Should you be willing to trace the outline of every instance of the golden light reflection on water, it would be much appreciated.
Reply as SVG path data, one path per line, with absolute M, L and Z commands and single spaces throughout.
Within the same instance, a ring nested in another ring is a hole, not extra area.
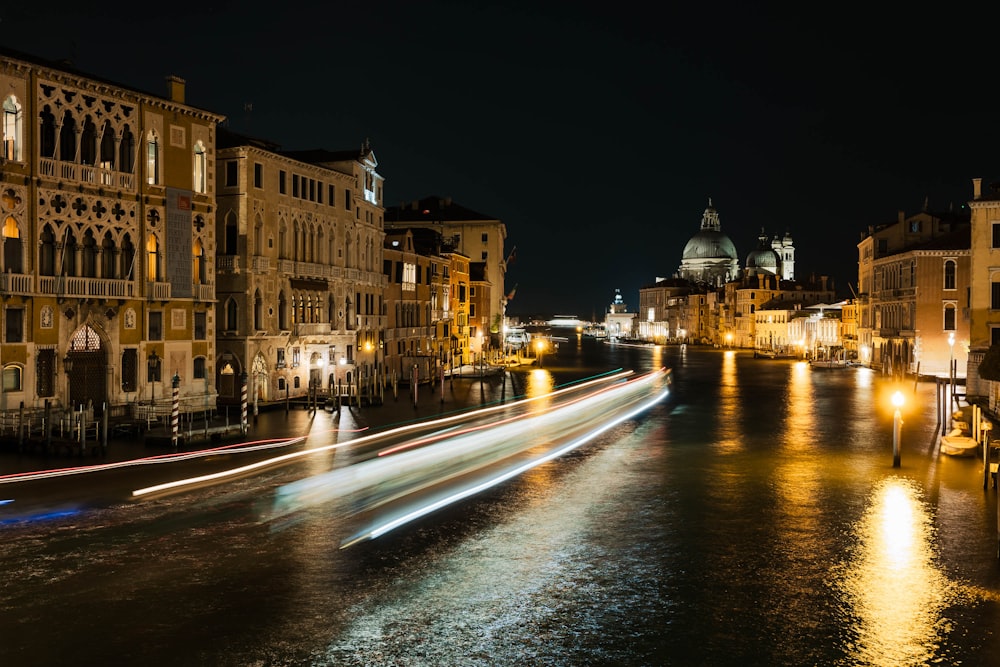
M 933 525 L 916 484 L 911 481 L 893 478 L 884 480 L 876 487 L 865 512 L 856 526 L 856 548 L 850 561 L 840 568 L 836 583 L 843 592 L 847 612 L 854 620 L 851 626 L 853 641 L 849 642 L 852 664 L 873 664 L 916 665 L 933 663 L 942 637 L 950 627 L 944 614 L 960 588 L 949 581 L 936 562 Z
M 729 350 L 724 352 L 723 361 L 720 374 L 718 406 L 718 418 L 715 422 L 718 430 L 718 444 L 722 450 L 732 452 L 743 448 L 743 435 L 740 429 L 742 417 L 742 401 L 739 395 L 739 385 L 735 351 Z
M 797 362 L 791 366 L 788 393 L 786 425 L 781 431 L 784 435 L 784 441 L 785 447 L 795 451 L 807 451 L 815 438 L 815 410 L 816 400 L 812 378 L 812 373 L 805 362 Z
M 555 385 L 554 379 L 550 372 L 544 369 L 534 369 L 527 375 L 527 384 L 525 390 L 526 397 L 530 399 L 547 395 L 554 391 Z M 550 405 L 550 399 L 541 398 L 532 404 L 532 410 L 545 409 Z

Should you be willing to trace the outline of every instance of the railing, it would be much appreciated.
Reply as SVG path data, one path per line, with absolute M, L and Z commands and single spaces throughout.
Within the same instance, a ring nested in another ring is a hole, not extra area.
M 0 274 L 0 289 L 8 294 L 32 294 L 34 283 L 32 275 L 11 273 Z
M 218 271 L 235 272 L 239 272 L 240 268 L 238 255 L 216 255 L 216 266 Z
M 146 296 L 151 299 L 165 301 L 170 300 L 171 296 L 171 283 L 155 282 L 147 282 Z
M 46 158 L 41 158 L 39 164 L 40 175 L 48 177 L 119 188 L 125 190 L 133 190 L 135 186 L 135 174 L 105 168 L 79 164 Z
M 121 279 L 107 279 L 64 276 L 39 276 L 39 293 L 65 296 L 83 296 L 113 298 L 129 298 L 135 295 L 135 282 Z
M 200 284 L 195 286 L 196 287 L 195 298 L 201 301 L 215 301 L 215 289 L 214 284 Z
M 269 257 L 256 255 L 251 258 L 251 269 L 253 272 L 264 273 L 268 272 L 270 268 L 270 261 Z
M 330 323 L 298 323 L 294 325 L 294 331 L 297 336 L 310 335 L 316 335 L 329 334 L 331 331 L 331 327 Z

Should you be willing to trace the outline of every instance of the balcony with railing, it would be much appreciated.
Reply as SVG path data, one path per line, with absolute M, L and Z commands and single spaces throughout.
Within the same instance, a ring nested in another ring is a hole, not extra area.
M 254 255 L 251 259 L 251 270 L 256 273 L 265 273 L 269 271 L 270 267 L 270 259 L 265 256 Z
M 46 158 L 41 158 L 39 162 L 39 171 L 42 176 L 98 186 L 104 186 L 124 190 L 133 191 L 135 187 L 135 176 L 131 173 L 121 172 L 104 167 L 85 165 Z
M 296 336 L 316 335 L 325 335 L 331 333 L 331 327 L 330 323 L 318 322 L 320 323 L 297 323 L 293 325 L 293 331 Z
M 147 282 L 146 296 L 150 299 L 164 301 L 170 300 L 171 296 L 171 284 L 162 282 Z
M 39 293 L 63 296 L 112 298 L 130 298 L 135 296 L 135 282 L 121 279 L 107 279 L 83 277 L 57 276 L 40 276 L 39 281 Z
M 239 273 L 240 270 L 239 255 L 216 255 L 216 270 L 220 272 L 233 273 Z
M 0 290 L 9 295 L 30 295 L 33 291 L 34 283 L 34 279 L 33 275 L 10 273 L 0 274 Z
M 215 301 L 215 288 L 214 284 L 200 284 L 195 286 L 195 298 L 200 301 Z

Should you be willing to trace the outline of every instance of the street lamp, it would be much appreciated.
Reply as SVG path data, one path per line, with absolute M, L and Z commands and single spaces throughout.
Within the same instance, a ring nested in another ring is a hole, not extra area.
M 154 349 L 147 357 L 147 378 L 150 384 L 151 390 L 151 403 L 155 405 L 155 382 L 158 382 L 160 378 L 160 372 L 161 360 Z
M 904 402 L 903 394 L 897 390 L 892 397 L 892 403 L 895 408 L 893 424 L 893 467 L 897 468 L 900 467 L 900 446 L 901 426 L 902 422 L 900 410 Z
M 954 398 L 955 392 L 955 381 L 954 362 L 953 351 L 955 340 L 955 336 L 954 332 L 950 332 L 948 337 L 949 351 L 949 389 L 950 393 L 949 400 L 949 412 L 951 409 L 951 402 Z
M 538 361 L 538 366 L 541 367 L 542 365 L 542 355 L 545 345 L 544 341 L 540 339 L 537 340 L 535 345 L 536 349 L 536 354 Z
M 67 377 L 67 408 L 69 408 L 72 401 L 71 390 L 71 375 L 74 362 L 68 352 L 66 356 L 63 360 L 63 365 L 64 371 Z

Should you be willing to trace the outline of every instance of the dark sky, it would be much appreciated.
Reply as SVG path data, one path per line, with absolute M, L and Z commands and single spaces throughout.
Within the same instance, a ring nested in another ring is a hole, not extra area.
M 449 196 L 464 206 L 503 219 L 517 254 L 504 289 L 518 288 L 508 310 L 516 315 L 568 313 L 600 317 L 618 287 L 634 309 L 640 287 L 677 270 L 685 243 L 696 232 L 710 196 L 744 263 L 762 227 L 771 235 L 790 232 L 795 242 L 797 275 L 830 274 L 843 297 L 856 282 L 856 245 L 867 226 L 895 220 L 898 209 L 915 214 L 927 200 L 935 211 L 964 205 L 971 196 L 971 178 L 995 180 L 1000 116 L 992 17 L 953 3 L 896 17 L 827 4 L 782 11 L 714 3 L 646 11 L 641 3 L 585 2 L 515 3 L 417 2 L 331 3 L 206 1 L 163 16 L 137 2 L 115 3 L 98 17 L 72 4 L 61 10 L 0 7 L 0 39 L 6 46 L 53 59 L 69 58 L 79 70 L 159 94 L 169 73 L 187 79 L 187 103 L 226 115 L 230 128 L 280 143 L 285 149 L 352 149 L 369 137 L 386 181 L 386 204 L 393 205 L 430 195 Z

